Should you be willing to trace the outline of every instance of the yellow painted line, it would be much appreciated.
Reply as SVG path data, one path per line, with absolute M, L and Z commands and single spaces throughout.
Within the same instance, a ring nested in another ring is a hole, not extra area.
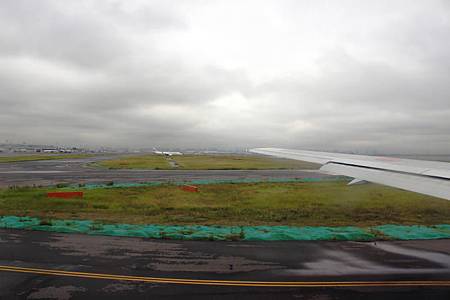
M 450 280 L 427 280 L 405 281 L 296 281 L 292 282 L 260 281 L 238 281 L 195 279 L 174 278 L 130 276 L 99 273 L 81 272 L 34 268 L 29 268 L 0 265 L 0 271 L 34 274 L 73 277 L 84 278 L 143 282 L 152 283 L 182 284 L 189 285 L 203 285 L 226 286 L 264 287 L 373 287 L 406 286 L 450 286 Z

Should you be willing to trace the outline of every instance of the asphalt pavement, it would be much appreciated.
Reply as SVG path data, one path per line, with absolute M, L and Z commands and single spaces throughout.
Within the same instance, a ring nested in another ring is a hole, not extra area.
M 450 240 L 378 242 L 312 242 L 308 241 L 288 242 L 227 242 L 154 240 L 139 238 L 125 238 L 15 230 L 0 230 L 0 299 L 153 299 L 166 298 L 189 299 L 234 299 L 238 298 L 255 299 L 399 299 L 450 299 Z

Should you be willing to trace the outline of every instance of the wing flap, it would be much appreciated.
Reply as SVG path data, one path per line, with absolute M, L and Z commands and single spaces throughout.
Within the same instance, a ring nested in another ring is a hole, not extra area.
M 446 199 L 450 201 L 450 181 L 441 179 L 409 174 L 392 172 L 383 170 L 373 169 L 354 166 L 343 165 L 332 163 L 325 164 L 327 165 L 322 166 L 320 170 L 328 173 L 347 176 L 376 183 L 424 194 Z

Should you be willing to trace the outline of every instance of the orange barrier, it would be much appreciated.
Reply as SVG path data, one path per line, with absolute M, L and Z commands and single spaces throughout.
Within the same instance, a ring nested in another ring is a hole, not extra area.
M 184 185 L 180 187 L 182 188 L 181 189 L 185 191 L 194 192 L 199 192 L 199 188 L 197 186 L 189 185 Z
M 83 198 L 83 192 L 48 192 L 47 195 L 48 198 L 64 198 L 66 199 L 71 198 L 75 198 L 75 197 L 79 198 Z

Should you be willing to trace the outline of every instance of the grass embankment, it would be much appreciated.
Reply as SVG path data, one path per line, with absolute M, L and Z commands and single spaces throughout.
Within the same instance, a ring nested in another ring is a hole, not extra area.
M 347 186 L 345 182 L 325 182 L 321 183 L 274 183 L 201 185 L 199 193 L 183 192 L 178 186 L 168 185 L 153 187 L 98 189 L 86 190 L 84 199 L 54 199 L 45 197 L 49 189 L 39 188 L 0 189 L 0 215 L 35 216 L 43 218 L 68 219 L 88 219 L 109 222 L 136 224 L 255 225 L 333 226 L 368 226 L 386 224 L 417 224 L 421 225 L 450 224 L 450 202 L 444 200 L 373 184 L 354 186 Z
M 49 154 L 47 155 L 43 154 L 39 154 L 35 155 L 28 155 L 6 156 L 0 156 L 0 163 L 12 162 L 33 161 L 48 160 L 69 159 L 78 159 L 92 157 L 96 155 L 92 154 Z
M 171 169 L 175 168 L 169 163 L 170 159 L 178 164 L 177 169 L 196 170 L 239 170 L 262 169 L 318 169 L 319 165 L 311 163 L 294 160 L 276 158 L 252 155 L 191 155 L 173 156 L 169 158 L 159 155 L 143 155 L 139 156 L 130 156 L 117 159 L 99 162 L 97 165 L 111 169 Z

